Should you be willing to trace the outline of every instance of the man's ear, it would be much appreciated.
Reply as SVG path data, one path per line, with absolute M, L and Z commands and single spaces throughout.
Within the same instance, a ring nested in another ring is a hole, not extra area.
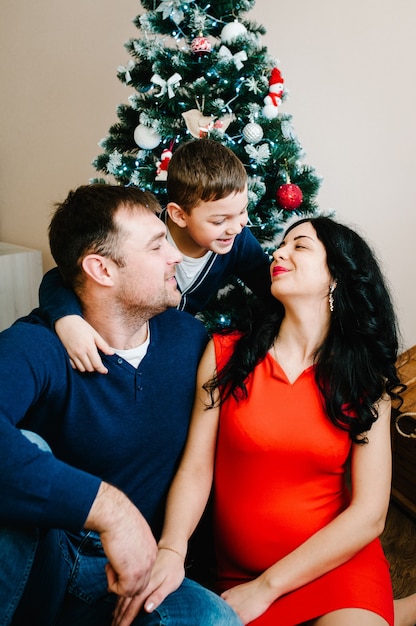
M 85 256 L 82 262 L 82 267 L 85 273 L 93 280 L 99 284 L 105 286 L 109 286 L 113 285 L 113 279 L 111 273 L 111 268 L 109 268 L 109 259 L 97 254 L 90 254 Z
M 170 218 L 175 224 L 181 228 L 185 228 L 187 225 L 187 215 L 185 211 L 177 204 L 173 202 L 169 202 L 166 207 L 166 209 Z

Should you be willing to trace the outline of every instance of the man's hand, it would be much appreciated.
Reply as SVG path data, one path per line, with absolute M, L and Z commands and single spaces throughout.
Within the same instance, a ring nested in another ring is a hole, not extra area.
M 149 582 L 151 571 L 157 555 L 157 546 L 149 526 L 143 516 L 130 500 L 121 491 L 106 483 L 102 483 L 86 521 L 85 528 L 99 532 L 104 551 L 109 560 L 106 568 L 109 591 L 121 596 L 134 596 L 143 592 Z
M 184 578 L 185 573 L 184 566 L 184 559 L 177 553 L 160 548 L 156 562 L 153 568 L 150 580 L 145 590 L 141 594 L 134 597 L 120 597 L 117 603 L 113 618 L 112 626 L 130 626 L 130 625 L 143 607 L 145 611 L 150 613 L 158 607 L 168 595 L 177 589 L 181 584 Z

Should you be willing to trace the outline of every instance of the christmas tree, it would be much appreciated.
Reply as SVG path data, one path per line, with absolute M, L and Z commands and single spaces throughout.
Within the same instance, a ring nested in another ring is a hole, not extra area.
M 287 221 L 295 215 L 308 216 L 318 212 L 315 200 L 320 181 L 312 168 L 303 162 L 304 153 L 284 106 L 287 95 L 284 79 L 277 62 L 261 43 L 264 27 L 242 17 L 256 4 L 253 0 L 140 0 L 145 11 L 134 20 L 140 35 L 124 44 L 130 56 L 127 65 L 118 67 L 118 78 L 133 90 L 126 104 L 119 105 L 117 112 L 119 121 L 110 127 L 108 136 L 100 142 L 103 152 L 94 161 L 94 167 L 124 185 L 135 185 L 154 192 L 163 207 L 167 202 L 166 181 L 169 159 L 177 146 L 190 139 L 208 137 L 223 143 L 236 153 L 245 166 L 248 176 L 248 226 L 268 252 Z M 233 280 L 204 314 L 204 320 L 211 329 L 218 323 L 227 325 L 248 298 L 244 286 Z

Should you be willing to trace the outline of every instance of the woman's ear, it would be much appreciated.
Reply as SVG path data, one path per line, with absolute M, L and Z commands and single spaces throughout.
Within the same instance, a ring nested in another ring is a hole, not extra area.
M 82 260 L 82 268 L 86 275 L 99 284 L 105 286 L 113 285 L 113 281 L 108 261 L 110 259 L 97 254 L 89 254 Z
M 173 202 L 169 202 L 166 207 L 166 209 L 170 218 L 175 224 L 181 228 L 185 228 L 187 225 L 187 213 L 177 204 Z

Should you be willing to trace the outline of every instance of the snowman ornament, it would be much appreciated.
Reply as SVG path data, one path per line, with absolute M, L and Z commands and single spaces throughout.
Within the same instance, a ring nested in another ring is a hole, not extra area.
M 270 120 L 276 118 L 278 114 L 278 108 L 281 103 L 284 90 L 284 81 L 278 68 L 273 68 L 269 81 L 269 91 L 264 100 L 264 106 L 262 112 L 265 117 Z
M 170 161 L 172 157 L 172 153 L 170 149 L 166 149 L 162 152 L 160 161 L 157 161 L 156 166 L 157 167 L 155 180 L 160 181 L 166 181 L 167 179 L 168 168 Z

